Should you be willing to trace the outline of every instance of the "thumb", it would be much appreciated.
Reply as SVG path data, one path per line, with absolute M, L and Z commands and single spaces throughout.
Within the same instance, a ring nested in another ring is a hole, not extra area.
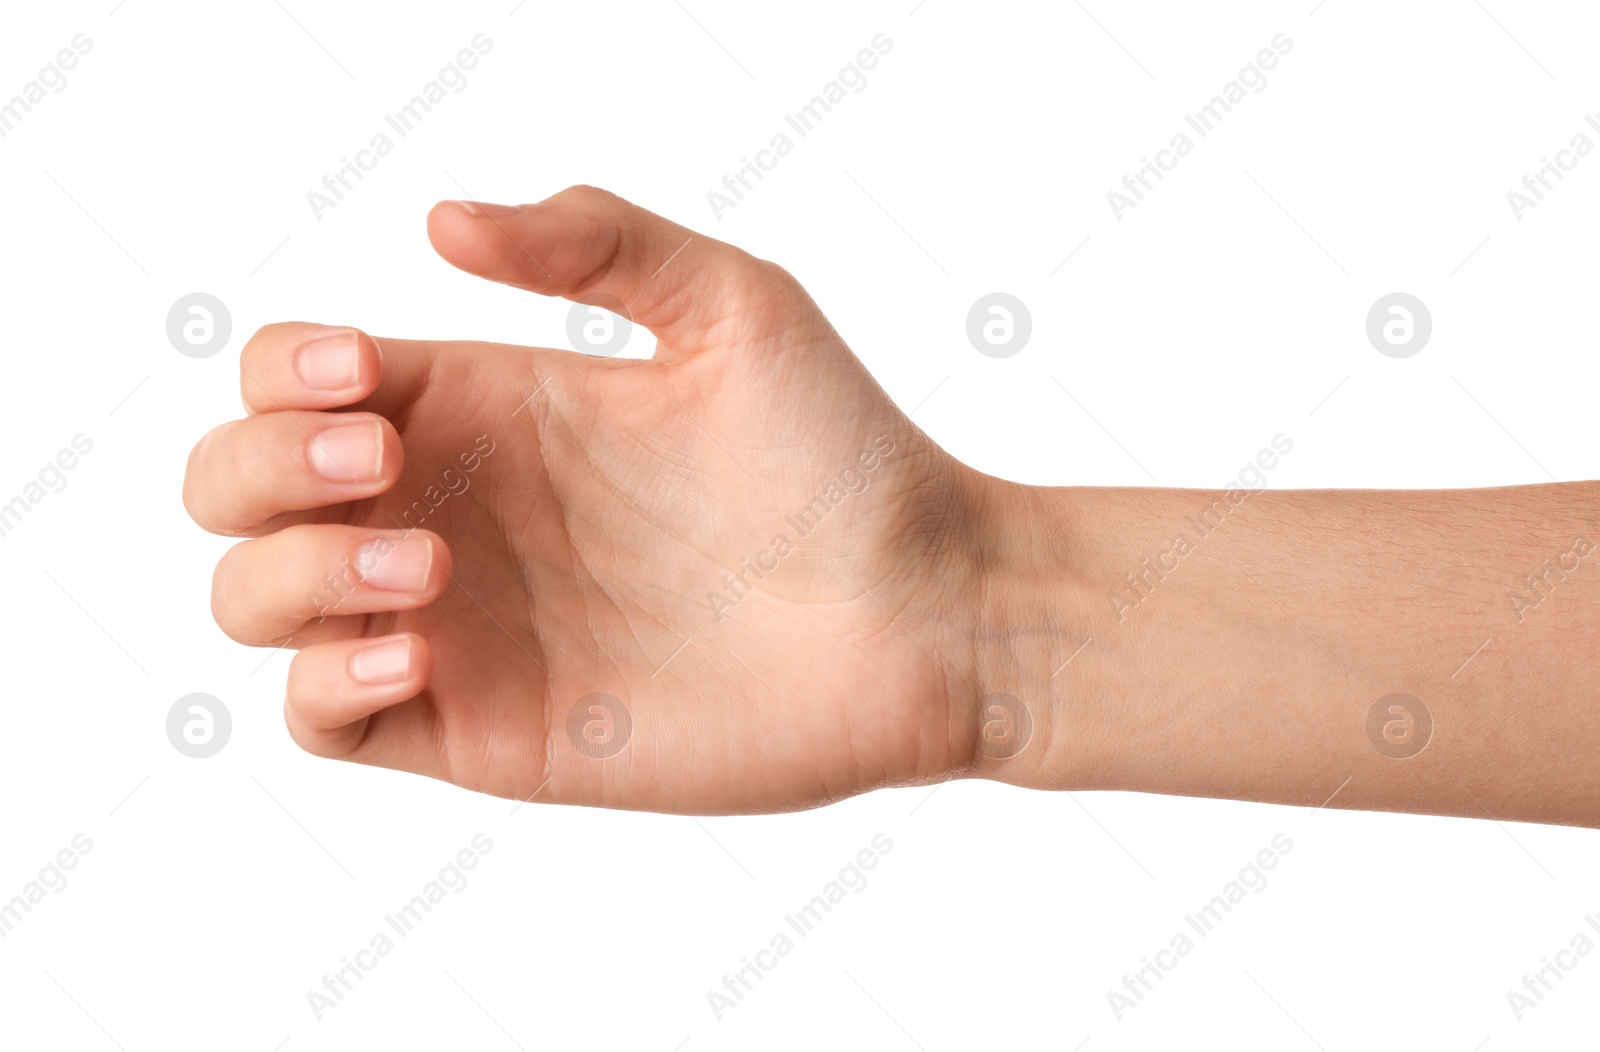
M 601 189 L 575 185 L 540 203 L 511 206 L 465 201 L 440 202 L 428 215 L 428 236 L 439 256 L 466 272 L 534 292 L 617 310 L 619 303 L 631 320 L 651 330 L 662 344 L 686 353 L 793 328 L 796 321 L 819 318 L 815 306 L 787 272 L 736 247 L 696 233 Z

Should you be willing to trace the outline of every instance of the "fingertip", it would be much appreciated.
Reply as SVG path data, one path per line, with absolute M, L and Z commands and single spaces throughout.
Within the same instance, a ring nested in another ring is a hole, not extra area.
M 296 409 L 319 410 L 351 405 L 371 395 L 382 378 L 382 356 L 375 339 L 357 328 L 309 323 L 278 323 L 261 328 L 247 344 L 240 358 L 241 399 L 251 413 Z
M 498 220 L 521 212 L 521 206 L 499 205 L 474 201 L 449 200 L 439 202 L 430 210 L 427 220 L 429 241 L 440 256 L 458 268 L 482 276 L 483 261 L 486 256 L 494 257 L 500 243 L 515 244 L 515 239 Z
M 446 229 L 448 224 L 472 218 L 472 214 L 461 202 L 445 200 L 437 202 L 429 211 L 426 222 L 430 238 L 437 248 L 436 232 Z
M 379 712 L 416 696 L 427 686 L 433 670 L 432 651 L 425 637 L 411 631 L 384 636 L 324 643 L 300 651 L 291 664 L 285 703 L 285 721 L 291 736 L 304 750 L 318 756 L 337 758 L 349 755 L 360 745 L 366 733 L 368 721 Z
M 454 265 L 460 243 L 466 226 L 473 217 L 464 209 L 458 201 L 440 201 L 428 213 L 426 224 L 428 238 L 437 255 Z

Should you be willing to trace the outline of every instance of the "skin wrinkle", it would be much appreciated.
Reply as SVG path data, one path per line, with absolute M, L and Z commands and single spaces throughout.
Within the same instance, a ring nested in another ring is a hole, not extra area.
M 545 643 L 547 637 L 536 629 L 536 598 L 530 587 L 528 604 L 524 611 L 527 621 L 529 638 L 526 642 L 514 639 L 521 649 L 525 649 L 529 652 L 520 656 L 531 658 L 537 665 L 548 668 L 552 662 L 548 648 Z M 489 762 L 500 755 L 501 747 L 492 724 L 485 729 L 482 747 L 484 751 L 486 767 L 497 768 L 502 765 Z M 526 711 L 525 700 L 513 693 L 511 705 L 500 703 L 497 707 L 510 710 L 514 719 Z M 548 714 L 551 681 L 549 676 L 541 676 L 543 687 L 541 691 L 543 707 Z M 505 548 L 508 559 L 514 557 L 508 544 Z M 508 634 L 516 626 L 512 626 L 504 629 Z M 491 624 L 489 630 L 502 631 Z M 548 736 L 549 730 L 548 723 L 545 730 Z
M 603 599 L 616 620 L 627 626 L 634 643 L 634 650 L 642 655 L 644 651 L 642 644 L 622 608 L 618 598 L 609 592 L 584 560 L 578 545 L 568 545 L 574 560 L 569 578 L 575 582 L 586 582 L 591 595 L 596 594 Z M 594 655 L 611 666 L 611 679 L 621 683 L 624 679 L 623 666 L 609 649 L 603 648 Z M 593 631 L 598 619 L 592 601 L 586 601 L 583 605 L 585 619 L 590 628 L 590 634 L 598 637 L 599 633 Z M 546 694 L 553 700 L 547 704 L 547 712 L 553 703 L 554 684 L 550 677 L 546 677 Z M 556 727 L 551 722 L 546 729 L 546 734 L 553 741 Z
M 600 464 L 592 459 L 587 449 L 580 443 L 569 441 L 567 445 L 577 455 L 583 457 L 591 470 L 587 478 L 593 480 L 608 480 L 607 473 L 602 470 Z M 661 521 L 650 518 L 648 509 L 632 507 L 631 511 L 646 518 L 650 525 L 659 532 L 693 549 L 685 542 L 673 535 Z M 630 495 L 615 487 L 611 488 L 615 495 L 614 502 L 630 505 L 634 503 Z M 570 511 L 570 501 L 561 499 L 562 495 L 557 493 L 558 502 L 564 511 Z M 547 464 L 545 473 L 549 478 L 549 469 Z
M 411 399 L 403 404 L 399 410 L 388 416 L 397 433 L 403 437 L 409 428 L 413 406 L 423 404 L 434 389 L 436 378 L 436 363 L 430 357 L 417 380 L 416 388 Z M 373 342 L 379 351 L 380 373 L 385 365 L 388 353 L 384 346 L 384 340 L 374 337 Z M 382 382 L 375 394 L 383 394 Z
M 527 598 L 525 612 L 529 625 L 538 626 L 538 598 L 533 575 L 532 560 L 539 554 L 531 551 L 526 558 L 510 544 L 506 546 L 524 586 Z M 530 402 L 525 410 L 531 419 L 534 443 L 539 453 L 541 471 L 544 478 L 550 478 L 549 466 L 545 458 L 546 441 L 545 433 L 553 399 L 547 396 L 539 407 Z M 533 390 L 540 391 L 542 387 L 554 394 L 553 388 L 556 382 L 553 376 L 543 380 L 539 380 L 538 371 L 529 361 L 532 374 L 527 381 Z
M 591 588 L 604 598 L 615 618 L 626 625 L 633 640 L 635 652 L 647 656 L 642 640 L 623 610 L 623 601 L 620 592 L 615 593 L 604 585 L 602 577 L 591 570 L 576 544 L 568 544 L 576 560 L 572 575 L 574 580 L 586 580 Z M 585 616 L 594 635 L 595 617 L 586 603 Z M 605 654 L 615 668 L 617 664 L 611 654 Z M 531 581 L 529 585 L 530 603 L 534 591 Z M 581 566 L 584 575 L 579 578 L 577 570 Z M 665 630 L 664 621 L 657 624 Z M 562 502 L 563 509 L 567 507 L 567 502 Z
M 781 694 L 773 690 L 766 682 L 756 675 L 746 662 L 733 652 L 731 647 L 723 645 L 719 649 L 763 687 L 771 698 L 780 698 Z M 719 668 L 714 671 L 722 680 L 729 691 L 749 695 L 753 693 L 747 687 L 735 683 L 725 671 Z M 768 770 L 768 765 L 764 762 L 765 746 L 758 741 L 756 761 L 752 765 L 753 770 L 764 773 Z M 753 698 L 759 711 L 762 706 L 762 700 Z
M 698 451 L 706 456 L 714 456 L 739 473 L 739 478 L 745 478 L 742 462 L 733 458 L 733 454 L 713 435 L 691 422 L 681 429 L 690 439 L 673 442 L 662 436 L 654 442 L 648 452 L 665 459 L 677 461 L 678 466 L 698 474 L 706 471 L 704 464 L 691 464 L 692 451 Z M 716 452 L 701 449 L 700 443 L 708 440 Z M 742 454 L 749 451 L 741 449 Z
M 709 724 L 714 726 L 717 718 L 714 708 L 707 704 L 704 688 L 697 687 L 691 694 L 703 714 L 697 724 L 685 720 L 685 727 L 698 729 L 702 736 Z M 724 669 L 716 667 L 711 669 L 711 674 L 717 677 L 726 691 L 731 695 L 741 693 L 739 686 L 733 682 Z M 757 762 L 752 765 L 754 771 L 764 775 L 767 770 L 766 764 L 760 762 L 764 748 L 764 744 L 757 742 Z M 724 773 L 724 781 L 731 784 L 735 776 L 734 764 L 726 762 L 721 769 Z
M 621 230 L 613 227 L 605 227 L 605 233 L 611 244 L 600 253 L 602 262 L 576 283 L 566 295 L 577 297 L 586 294 L 602 282 L 613 270 L 624 238 Z
M 567 579 L 576 582 L 587 580 L 593 585 L 593 575 L 585 564 L 578 545 L 573 540 L 569 516 L 576 516 L 569 502 L 561 499 L 560 494 L 554 494 L 558 521 L 567 540 L 565 547 L 570 559 L 566 568 Z M 553 779 L 556 769 L 556 719 L 554 711 L 555 677 L 548 675 L 544 677 L 544 735 L 546 776 Z M 555 411 L 552 399 L 546 399 L 537 416 L 535 425 L 538 451 L 543 477 L 549 480 L 553 475 L 547 457 L 552 445 L 548 439 L 555 425 Z M 537 589 L 529 568 L 525 573 L 525 586 L 528 597 L 530 619 L 537 616 Z M 585 616 L 593 626 L 589 603 L 584 603 Z M 552 797 L 560 790 L 557 786 Z M 609 655 L 600 655 L 609 660 Z
M 539 750 L 542 757 L 542 768 L 538 773 L 540 790 L 553 779 L 555 770 L 554 675 L 542 676 L 540 693 L 541 723 Z M 553 399 L 546 397 L 539 406 L 530 402 L 527 410 L 531 420 L 541 476 L 547 480 L 551 477 L 546 452 L 545 432 L 554 413 Z M 542 642 L 547 635 L 538 629 L 540 622 L 540 603 L 533 579 L 532 559 L 539 553 L 531 553 L 529 558 L 516 557 L 516 566 L 523 581 L 526 594 L 526 614 L 538 640 Z M 554 375 L 541 381 L 535 359 L 530 358 L 528 384 L 536 393 L 544 383 L 555 384 Z M 568 537 L 568 550 L 573 549 L 564 514 L 557 517 Z M 549 664 L 549 649 L 541 645 L 541 654 Z
M 859 698 L 847 702 L 839 717 L 846 729 L 844 737 L 850 768 L 856 772 L 856 782 L 860 785 L 881 784 L 884 780 L 884 774 L 881 769 L 876 772 L 876 778 L 869 775 L 863 758 L 866 754 L 861 747 L 860 738 L 861 731 L 850 717 L 850 708 L 860 706 Z M 830 801 L 838 798 L 836 791 L 828 785 L 826 795 Z M 883 681 L 883 673 L 881 668 L 877 674 L 877 687 L 881 689 Z
M 733 652 L 732 648 L 723 646 L 723 652 L 742 669 L 769 695 L 776 697 L 780 696 L 779 692 L 763 679 L 750 667 L 748 663 Z
M 439 762 L 445 764 L 447 780 L 455 781 L 457 777 L 452 763 L 454 758 L 450 746 L 447 727 L 434 695 L 431 690 L 424 689 L 417 697 L 422 700 L 427 716 L 425 723 L 433 753 Z M 375 718 L 387 717 L 394 710 L 382 710 Z M 369 720 L 369 734 L 373 721 Z
M 758 310 L 759 305 L 750 304 L 729 307 L 723 315 L 713 319 L 694 334 L 694 338 L 668 345 L 680 353 L 683 361 L 691 361 L 708 348 L 720 344 L 746 344 L 754 342 L 741 330 L 748 329 L 747 318 Z M 659 301 L 661 306 L 672 304 L 676 310 L 665 328 L 680 328 L 705 294 L 700 292 L 691 292 L 686 285 Z M 725 282 L 711 294 L 714 300 L 729 296 L 731 291 Z M 670 264 L 674 268 L 684 262 L 681 257 Z M 731 334 L 723 335 L 724 329 L 735 329 Z M 764 334 L 760 342 L 768 342 Z

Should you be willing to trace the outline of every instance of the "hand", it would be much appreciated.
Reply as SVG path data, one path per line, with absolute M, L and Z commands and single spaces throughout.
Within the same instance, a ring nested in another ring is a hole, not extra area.
M 250 415 L 209 432 L 191 454 L 183 499 L 193 518 L 210 531 L 249 538 L 224 555 L 215 574 L 213 610 L 220 627 L 240 643 L 295 647 L 284 712 L 291 736 L 311 753 L 412 771 L 511 798 L 692 813 L 769 811 L 810 807 L 880 786 L 936 781 L 972 768 L 979 727 L 971 669 L 977 533 L 985 479 L 949 458 L 898 412 L 794 279 L 777 267 L 673 224 L 602 191 L 577 186 L 535 206 L 440 203 L 427 219 L 435 250 L 464 271 L 533 292 L 607 306 L 619 302 L 659 340 L 649 362 L 481 343 L 380 340 L 351 329 L 293 322 L 263 327 L 241 353 L 242 396 Z

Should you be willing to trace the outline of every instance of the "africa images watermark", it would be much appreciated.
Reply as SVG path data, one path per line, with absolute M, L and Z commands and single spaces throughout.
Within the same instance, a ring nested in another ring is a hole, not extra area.
M 321 1022 L 328 1011 L 339 1006 L 348 994 L 397 947 L 396 939 L 408 937 L 434 908 L 444 902 L 449 894 L 460 894 L 468 885 L 467 871 L 475 869 L 483 857 L 493 851 L 494 843 L 485 833 L 477 833 L 471 838 L 470 845 L 461 849 L 406 903 L 383 918 L 384 925 L 371 936 L 367 945 L 354 953 L 353 957 L 341 957 L 340 968 L 323 975 L 322 987 L 307 990 L 306 999 L 316 1021 Z
M 752 958 L 742 956 L 739 968 L 723 975 L 722 989 L 708 989 L 706 1001 L 716 1021 L 720 1022 L 754 990 L 756 983 L 767 977 L 798 945 L 793 936 L 803 939 L 812 933 L 824 918 L 850 894 L 858 894 L 868 886 L 866 872 L 875 868 L 881 859 L 892 851 L 894 843 L 881 831 L 872 837 L 869 846 L 862 849 L 803 906 L 783 918 L 784 926 L 771 936 L 768 946 L 755 952 Z
M 1269 42 L 1271 46 L 1258 51 L 1254 58 L 1207 103 L 1194 112 L 1182 115 L 1185 124 L 1200 140 L 1210 135 L 1248 94 L 1259 94 L 1269 83 L 1265 72 L 1275 68 L 1282 57 L 1292 51 L 1295 43 L 1283 33 L 1277 33 Z M 1166 148 L 1156 151 L 1154 160 L 1141 156 L 1140 167 L 1124 175 L 1121 188 L 1108 191 L 1106 196 L 1114 217 L 1121 222 L 1125 212 L 1137 206 L 1156 185 L 1150 180 L 1161 182 L 1195 147 L 1196 143 L 1186 130 L 1174 134 Z
M 802 541 L 822 525 L 824 520 L 848 499 L 866 491 L 870 484 L 872 474 L 895 450 L 895 442 L 888 434 L 880 434 L 848 465 L 803 507 L 784 517 L 784 522 Z M 772 537 L 768 546 L 742 560 L 737 571 L 723 572 L 724 592 L 708 591 L 707 597 L 715 622 L 724 621 L 726 611 L 731 610 L 757 590 L 757 585 L 778 570 L 782 560 L 798 550 L 798 544 L 787 533 L 779 532 Z
M 404 105 L 383 117 L 385 127 L 372 136 L 367 147 L 355 151 L 355 158 L 340 157 L 340 166 L 323 177 L 321 189 L 310 189 L 305 196 L 315 219 L 320 222 L 324 212 L 336 207 L 395 147 L 397 139 L 403 139 L 413 132 L 431 112 L 451 94 L 459 94 L 468 86 L 469 80 L 465 71 L 475 68 L 482 57 L 492 52 L 495 43 L 483 33 L 477 33 L 470 41 L 471 47 L 462 49 Z
M 741 157 L 741 166 L 724 176 L 721 189 L 711 189 L 706 196 L 714 217 L 720 222 L 725 211 L 733 208 L 795 148 L 796 140 L 805 138 L 850 94 L 861 94 L 869 82 L 865 72 L 875 68 L 881 59 L 892 51 L 895 43 L 883 32 L 871 37 L 870 48 L 862 48 L 805 106 L 783 116 L 784 127 L 774 134 L 766 147 L 755 151 L 755 158 Z
M 1515 219 L 1520 223 L 1524 218 L 1524 213 L 1536 207 L 1565 177 L 1566 173 L 1572 172 L 1584 158 L 1595 150 L 1595 142 L 1586 131 L 1579 131 L 1571 139 L 1567 147 L 1556 151 L 1553 162 L 1548 156 L 1541 158 L 1541 166 L 1523 177 L 1521 188 L 1508 191 L 1506 197 Z M 1600 115 L 1590 113 L 1583 116 L 1589 130 L 1600 136 Z
M 26 516 L 49 495 L 61 493 L 67 486 L 69 481 L 66 473 L 77 466 L 82 456 L 87 456 L 94 448 L 93 442 L 85 433 L 79 433 L 70 440 L 70 448 L 62 448 L 39 469 L 35 479 L 27 482 L 19 494 L 0 504 L 0 537 L 5 537 L 15 531 Z
M 95 42 L 83 33 L 78 33 L 69 40 L 70 47 L 64 47 L 30 80 L 24 84 L 17 94 L 0 105 L 0 139 L 15 131 L 16 126 L 51 94 L 60 94 L 70 83 L 65 73 L 75 68 L 81 58 L 92 51 Z
M 1596 553 L 1596 544 L 1586 535 L 1578 535 L 1567 551 L 1557 555 L 1553 561 L 1549 558 L 1545 558 L 1535 573 L 1524 574 L 1519 588 L 1507 589 L 1507 601 L 1519 624 L 1524 622 L 1528 615 L 1554 594 L 1559 585 L 1582 568 L 1583 561 Z
M 38 872 L 36 878 L 28 881 L 19 893 L 0 906 L 0 939 L 10 935 L 26 915 L 43 902 L 50 893 L 58 894 L 68 886 L 67 871 L 76 867 L 81 858 L 92 851 L 94 844 L 84 833 L 78 833 L 72 837 L 69 845 L 59 850 Z
M 1194 533 L 1177 532 L 1167 546 L 1153 555 L 1141 559 L 1141 569 L 1123 575 L 1121 587 L 1109 591 L 1108 596 L 1119 623 L 1151 596 L 1161 582 L 1180 568 L 1183 560 L 1197 550 L 1197 544 L 1226 522 L 1230 513 L 1242 506 L 1252 493 L 1258 493 L 1267 489 L 1267 473 L 1279 465 L 1280 456 L 1287 456 L 1294 448 L 1293 441 L 1281 432 L 1271 438 L 1271 449 L 1262 448 L 1255 455 L 1205 508 L 1185 518 L 1184 523 Z
M 1198 947 L 1197 941 L 1210 935 L 1227 916 L 1252 895 L 1259 894 L 1268 886 L 1267 872 L 1276 868 L 1281 860 L 1294 850 L 1294 842 L 1285 834 L 1278 832 L 1219 893 L 1199 909 L 1183 918 L 1184 925 L 1171 938 L 1167 947 L 1156 952 L 1152 957 L 1142 957 L 1140 967 L 1124 975 L 1121 989 L 1111 988 L 1105 996 L 1116 1021 L 1122 1021 L 1126 1013 L 1140 1004 L 1164 978 Z
M 1570 939 L 1568 945 L 1554 953 L 1554 961 L 1549 957 L 1541 957 L 1541 967 L 1532 973 L 1524 973 L 1521 991 L 1514 988 L 1507 991 L 1506 999 L 1516 1021 L 1520 1023 L 1530 1009 L 1540 1006 L 1546 997 L 1556 989 L 1556 983 L 1561 982 L 1597 949 L 1596 938 L 1600 938 L 1600 913 L 1584 915 L 1583 922 L 1590 931 L 1578 930 Z

